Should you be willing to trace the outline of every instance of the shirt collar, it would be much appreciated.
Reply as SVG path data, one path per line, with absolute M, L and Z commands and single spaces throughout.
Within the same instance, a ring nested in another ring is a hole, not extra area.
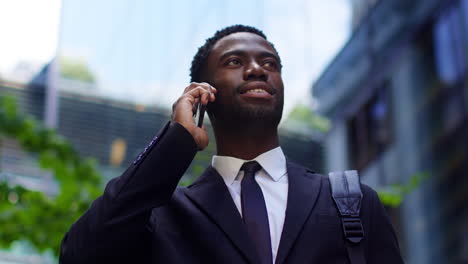
M 266 172 L 275 182 L 279 180 L 282 176 L 286 174 L 286 160 L 283 152 L 281 147 L 277 147 L 262 154 L 253 159 L 259 163 Z M 243 163 L 248 160 L 239 159 L 234 157 L 224 156 L 220 156 L 214 155 L 212 159 L 212 167 L 214 167 L 222 177 L 226 184 L 227 185 L 231 185 L 236 178 Z

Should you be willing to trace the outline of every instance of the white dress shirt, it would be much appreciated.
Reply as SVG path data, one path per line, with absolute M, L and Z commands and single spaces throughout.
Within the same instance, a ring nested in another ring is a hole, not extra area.
M 272 254 L 273 260 L 275 260 L 277 253 L 284 223 L 288 192 L 288 178 L 286 166 L 286 159 L 280 147 L 278 147 L 260 155 L 253 159 L 261 165 L 262 169 L 255 174 L 255 179 L 262 190 L 265 201 L 268 217 L 270 231 Z M 214 155 L 212 159 L 212 165 L 222 177 L 241 216 L 242 216 L 241 199 L 241 182 L 243 178 L 244 172 L 239 170 L 246 160 L 236 158 L 227 156 L 218 156 Z

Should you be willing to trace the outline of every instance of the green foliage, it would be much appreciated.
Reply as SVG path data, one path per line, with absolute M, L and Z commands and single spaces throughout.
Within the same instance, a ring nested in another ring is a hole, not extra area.
M 403 185 L 398 184 L 394 184 L 382 189 L 377 190 L 378 195 L 382 203 L 387 206 L 395 208 L 399 206 L 406 196 L 421 185 L 421 182 L 429 177 L 429 173 L 425 172 L 421 172 L 411 176 L 407 184 Z
M 48 197 L 44 193 L 32 190 L 28 190 L 20 186 L 12 186 L 6 182 L 0 182 L 0 247 L 7 248 L 15 241 L 20 240 L 28 241 L 40 251 L 51 249 L 58 255 L 61 240 L 68 229 L 87 209 L 91 203 L 101 192 L 101 178 L 96 169 L 96 161 L 89 159 L 82 159 L 67 141 L 53 130 L 46 128 L 33 118 L 19 112 L 14 97 L 0 97 L 0 137 L 5 136 L 16 139 L 23 149 L 31 153 L 37 154 L 40 167 L 52 171 L 55 179 L 59 186 L 59 193 L 53 197 Z
M 327 132 L 330 128 L 330 121 L 324 117 L 321 116 L 315 113 L 308 106 L 301 104 L 297 104 L 294 108 L 289 115 L 288 118 L 290 120 L 298 121 L 308 126 L 309 128 L 317 130 L 321 132 Z
M 74 59 L 67 57 L 61 57 L 59 62 L 60 72 L 61 76 L 65 78 L 76 80 L 89 83 L 95 83 L 96 80 L 94 75 L 89 68 L 87 64 L 83 61 L 78 59 Z

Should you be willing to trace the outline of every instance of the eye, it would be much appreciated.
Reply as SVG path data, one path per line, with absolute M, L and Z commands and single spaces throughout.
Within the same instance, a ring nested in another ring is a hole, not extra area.
M 267 68 L 268 69 L 277 70 L 278 68 L 278 63 L 274 60 L 267 60 L 263 62 L 263 66 Z
M 236 66 L 241 65 L 241 60 L 237 58 L 230 58 L 232 59 L 228 59 L 225 64 L 225 65 L 230 66 Z

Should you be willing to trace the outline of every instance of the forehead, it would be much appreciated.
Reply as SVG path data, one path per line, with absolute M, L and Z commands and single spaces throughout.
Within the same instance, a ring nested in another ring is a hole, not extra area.
M 276 53 L 269 43 L 263 38 L 257 34 L 246 32 L 240 32 L 234 33 L 229 35 L 222 38 L 214 45 L 211 53 L 214 55 L 220 55 L 227 52 L 234 50 L 257 51 L 268 51 L 276 54 Z

